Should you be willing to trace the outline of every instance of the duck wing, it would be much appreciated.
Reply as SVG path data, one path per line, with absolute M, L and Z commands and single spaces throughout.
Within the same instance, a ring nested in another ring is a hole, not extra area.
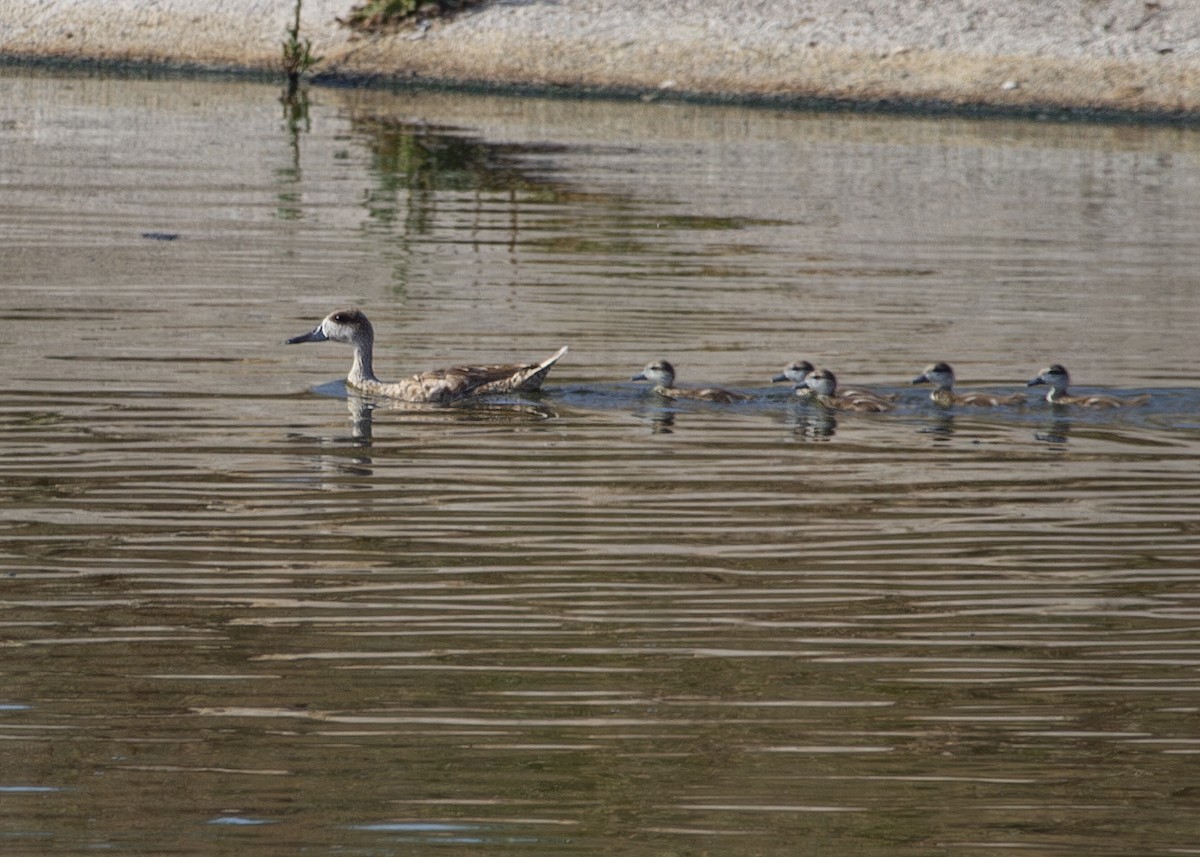
M 1123 398 L 1098 394 L 1078 396 L 1071 397 L 1074 403 L 1087 407 L 1113 408 L 1144 405 L 1150 401 L 1150 394 L 1144 394 L 1134 397 Z
M 533 392 L 539 388 L 552 367 L 569 349 L 565 346 L 553 355 L 538 363 L 460 366 L 426 372 L 412 377 L 407 383 L 421 390 L 424 400 L 434 402 L 444 402 L 491 393 L 510 392 Z
M 890 403 L 898 401 L 899 396 L 896 394 L 882 394 L 863 388 L 845 387 L 847 388 L 840 388 L 839 392 L 846 398 L 856 399 L 871 400 L 884 403 Z
M 723 404 L 730 404 L 745 401 L 750 397 L 721 388 L 705 387 L 686 387 L 684 388 L 671 388 L 661 392 L 670 398 L 712 402 Z
M 971 391 L 960 394 L 955 394 L 958 403 L 967 405 L 988 406 L 994 406 L 1018 404 L 1022 403 L 1025 397 L 1019 393 L 1005 395 L 988 393 L 983 391 Z
M 881 398 L 873 396 L 871 397 L 838 397 L 835 402 L 835 407 L 839 410 L 856 412 L 877 413 L 889 412 L 895 409 L 893 404 Z

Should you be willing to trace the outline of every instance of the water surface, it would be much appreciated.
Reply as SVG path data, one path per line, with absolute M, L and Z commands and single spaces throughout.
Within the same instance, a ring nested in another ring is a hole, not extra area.
M 1195 850 L 1200 709 L 1200 352 L 1199 141 L 1183 129 L 807 114 L 711 107 L 314 90 L 306 109 L 287 110 L 271 86 L 222 82 L 87 79 L 6 72 L 0 79 L 0 354 L 0 558 L 2 849 L 12 853 L 667 854 L 1181 854 Z M 454 408 L 400 408 L 345 392 L 346 349 L 280 344 L 344 305 L 362 306 L 378 329 L 377 367 L 384 378 L 450 363 L 535 358 L 571 345 L 541 394 Z M 934 359 L 953 362 L 962 386 L 1014 391 L 1050 361 L 1068 364 L 1080 389 L 1154 396 L 1146 408 L 1095 412 L 1049 408 L 1031 389 L 1022 408 L 940 410 L 908 382 Z M 901 399 L 890 415 L 831 414 L 800 403 L 767 379 L 800 356 Z M 684 382 L 723 384 L 751 397 L 740 406 L 664 402 L 626 379 L 657 356 L 670 357 Z

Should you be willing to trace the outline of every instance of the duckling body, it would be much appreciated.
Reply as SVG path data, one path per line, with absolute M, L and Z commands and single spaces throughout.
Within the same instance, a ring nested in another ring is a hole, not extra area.
M 773 382 L 790 381 L 796 385 L 794 392 L 799 397 L 809 399 L 816 395 L 810 381 L 812 374 L 818 370 L 808 360 L 796 360 L 786 365 L 780 373 L 772 377 Z M 840 397 L 867 400 L 873 400 L 884 403 L 890 403 L 896 400 L 897 396 L 879 394 L 863 388 L 840 388 Z
M 652 392 L 665 398 L 706 401 L 726 404 L 747 400 L 747 396 L 719 388 L 708 387 L 692 388 L 681 388 L 674 386 L 676 374 L 673 365 L 664 358 L 647 364 L 640 373 L 632 376 L 631 381 L 650 381 L 653 385 Z
M 952 391 L 955 378 L 953 370 L 947 363 L 939 362 L 927 366 L 922 374 L 912 380 L 912 384 L 933 383 L 936 387 L 929 396 L 932 401 L 942 407 L 950 407 L 956 405 L 981 406 L 995 406 L 1020 404 L 1025 398 L 1020 394 L 1001 395 L 978 391 L 959 393 Z
M 817 369 L 808 376 L 807 382 L 813 393 L 814 399 L 825 407 L 838 411 L 879 413 L 894 410 L 892 403 L 874 395 L 866 396 L 856 396 L 847 391 L 838 391 L 835 374 L 826 369 Z
M 554 364 L 569 350 L 565 347 L 539 363 L 474 366 L 461 366 L 424 372 L 395 382 L 383 382 L 375 376 L 373 369 L 374 330 L 366 315 L 356 308 L 332 312 L 312 331 L 287 340 L 286 344 L 332 341 L 353 345 L 354 349 L 353 363 L 347 378 L 348 385 L 362 392 L 415 403 L 449 403 L 493 393 L 537 391 Z
M 1086 407 L 1111 408 L 1143 405 L 1150 401 L 1150 394 L 1144 394 L 1134 397 L 1121 397 L 1095 394 L 1081 395 L 1071 395 L 1068 391 L 1070 380 L 1068 371 L 1060 364 L 1054 364 L 1041 370 L 1038 375 L 1027 382 L 1027 386 L 1049 385 L 1049 389 L 1046 396 L 1046 401 L 1055 405 L 1076 405 Z

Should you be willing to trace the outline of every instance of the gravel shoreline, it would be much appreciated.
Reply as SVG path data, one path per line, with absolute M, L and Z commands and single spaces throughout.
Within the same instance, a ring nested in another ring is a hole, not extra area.
M 638 0 L 492 0 L 457 16 L 390 33 L 361 36 L 338 23 L 354 0 L 304 0 L 302 34 L 324 60 L 315 71 L 326 80 L 419 81 L 526 91 L 686 97 L 752 102 L 811 103 L 1014 112 L 1062 111 L 1133 117 L 1200 118 L 1200 1 L 1092 0 L 862 0 L 854 4 L 832 0 L 716 0 L 650 5 Z M 0 0 L 0 58 L 10 63 L 31 61 L 145 64 L 185 69 L 264 71 L 278 67 L 280 46 L 295 9 L 292 0 L 76 0 L 68 5 L 41 0 Z

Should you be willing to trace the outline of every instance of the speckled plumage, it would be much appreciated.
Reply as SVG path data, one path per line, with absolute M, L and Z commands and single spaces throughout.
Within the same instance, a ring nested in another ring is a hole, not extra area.
M 385 382 L 378 379 L 373 372 L 374 329 L 364 313 L 355 308 L 332 312 L 311 332 L 287 340 L 288 344 L 307 342 L 334 341 L 352 345 L 354 349 L 353 363 L 347 378 L 348 385 L 362 392 L 417 403 L 449 403 L 492 393 L 529 392 L 539 389 L 550 369 L 569 349 L 565 346 L 553 355 L 538 363 L 461 366 L 423 372 L 395 382 Z

